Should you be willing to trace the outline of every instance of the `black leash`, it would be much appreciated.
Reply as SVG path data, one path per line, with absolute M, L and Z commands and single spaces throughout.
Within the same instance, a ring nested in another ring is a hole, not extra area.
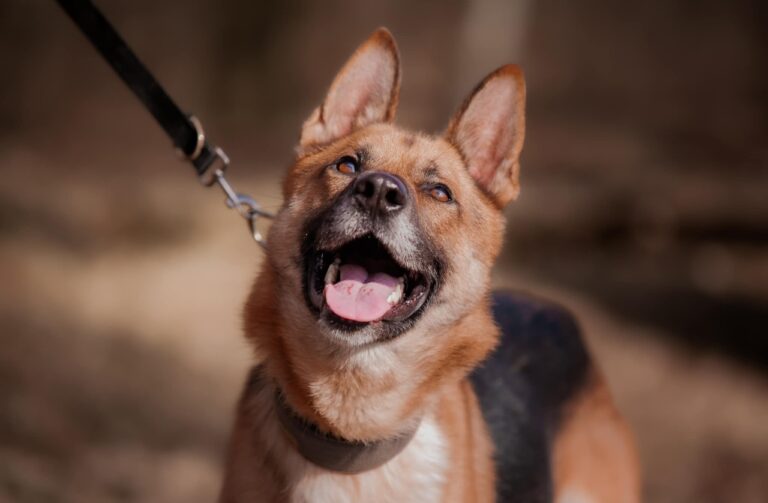
M 259 217 L 274 218 L 271 214 L 262 210 L 259 204 L 249 196 L 235 192 L 224 176 L 229 163 L 229 158 L 222 149 L 209 142 L 206 138 L 201 124 L 195 117 L 184 114 L 127 45 L 107 20 L 90 0 L 56 0 L 59 4 L 153 116 L 169 136 L 178 150 L 191 162 L 201 182 L 206 186 L 219 185 L 226 195 L 228 207 L 236 209 L 247 221 L 253 238 L 264 247 L 265 241 L 256 224 Z

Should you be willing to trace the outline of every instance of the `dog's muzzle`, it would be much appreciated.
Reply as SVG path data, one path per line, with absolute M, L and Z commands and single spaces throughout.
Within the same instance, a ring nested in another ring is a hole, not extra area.
M 302 252 L 305 263 L 304 291 L 309 307 L 334 328 L 354 330 L 372 323 L 389 324 L 391 330 L 396 323 L 412 322 L 423 309 L 440 281 L 441 262 L 419 224 L 417 210 L 407 185 L 398 177 L 389 173 L 375 171 L 359 174 L 334 202 L 308 226 Z M 390 332 L 402 332 L 399 328 Z

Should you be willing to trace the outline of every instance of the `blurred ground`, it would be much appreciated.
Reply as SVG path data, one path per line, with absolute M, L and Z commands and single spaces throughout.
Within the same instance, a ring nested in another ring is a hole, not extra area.
M 278 181 L 301 123 L 351 49 L 377 25 L 389 25 L 400 43 L 404 68 L 400 123 L 437 132 L 461 98 L 487 71 L 511 59 L 524 63 L 529 83 L 529 121 L 521 199 L 509 211 L 508 243 L 496 276 L 498 285 L 524 289 L 559 300 L 578 314 L 619 402 L 638 434 L 648 502 L 763 502 L 768 494 L 768 207 L 768 121 L 766 9 L 756 1 L 622 4 L 591 0 L 576 7 L 564 2 L 355 2 L 339 0 L 321 4 L 292 0 L 279 5 L 232 1 L 217 3 L 185 2 L 183 23 L 178 17 L 181 2 L 98 2 L 172 94 L 204 120 L 210 134 L 233 157 L 232 180 L 272 208 L 279 206 Z M 249 357 L 239 326 L 241 306 L 261 257 L 238 218 L 225 209 L 219 195 L 198 187 L 189 168 L 175 160 L 161 132 L 53 4 L 14 0 L 0 5 L 0 60 L 8 70 L 0 76 L 0 391 L 0 501 L 102 501 L 203 502 L 215 499 L 227 429 Z

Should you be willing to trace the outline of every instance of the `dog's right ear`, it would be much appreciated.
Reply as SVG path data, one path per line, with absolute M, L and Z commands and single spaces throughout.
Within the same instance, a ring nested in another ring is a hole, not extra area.
M 300 156 L 317 148 L 330 143 L 358 129 L 377 122 L 388 122 L 393 121 L 397 104 L 400 84 L 399 56 L 396 44 L 390 32 L 384 28 L 379 28 L 359 47 L 335 78 L 322 105 L 315 110 L 303 125 L 300 141 L 297 151 Z

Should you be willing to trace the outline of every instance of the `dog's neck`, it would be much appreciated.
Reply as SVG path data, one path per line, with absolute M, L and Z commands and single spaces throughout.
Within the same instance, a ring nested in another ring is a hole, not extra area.
M 350 440 L 369 442 L 395 437 L 408 431 L 433 409 L 445 387 L 459 382 L 466 374 L 491 348 L 479 343 L 476 335 L 479 330 L 492 333 L 496 330 L 487 306 L 482 303 L 448 329 L 451 333 L 424 333 L 410 332 L 386 343 L 334 359 L 316 349 L 312 342 L 321 338 L 311 323 L 297 328 L 295 321 L 283 318 L 280 307 L 275 302 L 275 272 L 265 267 L 252 293 L 246 309 L 246 332 L 263 358 L 265 373 L 277 384 L 291 409 L 304 419 L 314 424 L 323 432 Z M 439 337 L 442 344 L 435 344 L 435 337 Z M 495 340 L 489 337 L 480 340 Z
M 392 437 L 372 442 L 352 441 L 324 433 L 314 424 L 301 417 L 286 403 L 285 398 L 276 386 L 274 403 L 277 417 L 285 434 L 296 449 L 304 458 L 317 466 L 331 471 L 349 474 L 357 474 L 377 468 L 388 462 L 403 450 L 411 440 L 418 429 L 420 422 L 414 423 L 401 433 Z M 265 378 L 260 367 L 255 367 L 251 373 L 250 380 L 260 380 Z
M 409 365 L 400 362 L 395 366 L 378 361 L 376 365 L 365 365 L 365 357 L 353 357 L 341 364 L 329 362 L 319 357 L 314 359 L 305 348 L 303 354 L 299 353 L 300 348 L 291 348 L 291 342 L 281 338 L 276 352 L 270 351 L 265 362 L 266 369 L 280 390 L 288 407 L 304 420 L 313 424 L 324 433 L 355 441 L 374 442 L 404 435 L 414 430 L 420 418 L 430 406 L 430 397 L 416 389 L 422 377 Z

